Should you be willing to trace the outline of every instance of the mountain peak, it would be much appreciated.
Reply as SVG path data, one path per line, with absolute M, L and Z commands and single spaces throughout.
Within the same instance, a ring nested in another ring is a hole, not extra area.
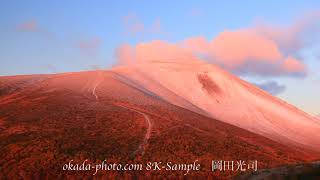
M 140 87 L 153 93 L 165 100 L 178 106 L 194 111 L 193 105 L 201 110 L 197 112 L 219 120 L 242 128 L 278 141 L 284 143 L 296 146 L 302 146 L 320 150 L 320 133 L 320 124 L 314 121 L 312 117 L 306 113 L 249 83 L 231 74 L 216 66 L 202 62 L 190 63 L 184 63 L 162 62 L 151 62 L 118 68 L 110 70 L 116 73 L 136 84 Z M 177 101 L 177 99 L 183 99 L 184 101 Z

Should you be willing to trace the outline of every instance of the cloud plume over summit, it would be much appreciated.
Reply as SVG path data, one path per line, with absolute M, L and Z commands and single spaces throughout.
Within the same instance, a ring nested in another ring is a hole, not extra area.
M 185 61 L 187 56 L 192 59 L 201 59 L 210 63 L 216 64 L 231 72 L 241 75 L 278 76 L 297 76 L 301 77 L 307 75 L 307 68 L 303 61 L 303 57 L 298 55 L 304 47 L 311 45 L 307 41 L 308 37 L 306 32 L 315 31 L 319 23 L 315 18 L 320 16 L 320 12 L 312 12 L 298 19 L 288 26 L 273 26 L 262 23 L 257 24 L 251 27 L 233 30 L 226 30 L 221 32 L 211 39 L 201 36 L 190 37 L 174 43 L 158 40 L 142 43 L 138 43 L 134 46 L 126 45 L 119 47 L 116 54 L 121 63 L 128 62 L 136 63 L 156 60 Z

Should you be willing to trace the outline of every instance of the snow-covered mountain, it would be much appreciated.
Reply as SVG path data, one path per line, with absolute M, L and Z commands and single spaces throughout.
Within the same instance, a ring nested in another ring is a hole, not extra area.
M 264 136 L 282 143 L 303 147 L 307 147 L 314 150 L 320 150 L 320 122 L 315 120 L 313 117 L 291 105 L 273 96 L 253 85 L 213 65 L 202 62 L 192 61 L 184 63 L 166 62 L 149 62 L 126 66 L 115 67 L 111 71 L 124 81 L 147 93 L 155 95 L 173 104 L 214 118 L 231 124 Z

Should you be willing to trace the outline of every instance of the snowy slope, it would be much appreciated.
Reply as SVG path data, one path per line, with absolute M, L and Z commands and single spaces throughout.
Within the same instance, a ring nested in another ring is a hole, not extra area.
M 293 106 L 288 104 L 273 96 L 213 65 L 200 62 L 181 63 L 165 62 L 150 62 L 128 66 L 122 66 L 114 68 L 111 71 L 125 79 L 127 81 L 134 82 L 140 89 L 154 93 L 159 97 L 171 103 L 240 127 L 282 143 L 300 146 L 320 151 L 320 122 Z

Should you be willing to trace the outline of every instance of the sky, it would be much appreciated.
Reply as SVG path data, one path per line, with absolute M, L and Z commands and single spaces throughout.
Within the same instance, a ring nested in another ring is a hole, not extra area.
M 187 56 L 194 56 L 210 63 L 215 64 L 277 96 L 313 115 L 320 114 L 320 70 L 320 50 L 319 46 L 320 28 L 320 1 L 277 0 L 259 1 L 217 1 L 213 0 L 199 1 L 160 1 L 148 0 L 86 1 L 82 0 L 72 1 L 34 1 L 5 0 L 0 2 L 0 75 L 32 74 L 41 73 L 54 73 L 95 69 L 108 69 L 116 64 L 134 60 L 133 63 L 159 58 L 175 59 Z

